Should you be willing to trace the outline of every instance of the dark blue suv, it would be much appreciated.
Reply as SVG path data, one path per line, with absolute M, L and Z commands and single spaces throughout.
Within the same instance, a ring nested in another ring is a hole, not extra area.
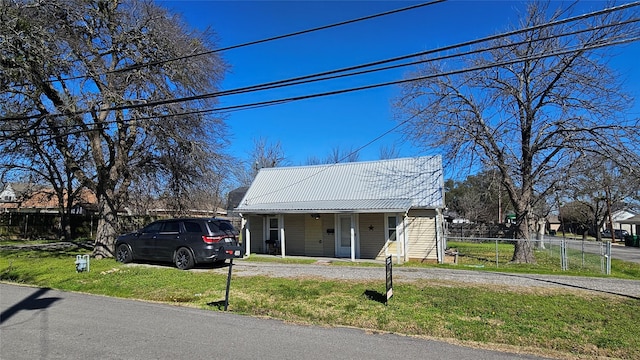
M 155 221 L 136 232 L 119 236 L 116 241 L 116 258 L 118 262 L 126 263 L 138 260 L 173 262 L 177 268 L 184 270 L 189 269 L 200 263 L 224 262 L 229 256 L 225 256 L 223 247 L 237 247 L 238 243 L 237 237 L 238 232 L 228 220 L 214 218 L 210 219 L 200 218 L 185 218 L 183 219 L 171 219 Z M 235 250 L 234 257 L 241 256 L 240 251 Z

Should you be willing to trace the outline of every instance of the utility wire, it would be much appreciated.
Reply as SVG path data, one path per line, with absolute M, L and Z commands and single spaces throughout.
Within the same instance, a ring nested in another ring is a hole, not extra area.
M 640 41 L 640 33 L 638 36 L 610 41 L 597 43 L 587 46 L 576 45 L 571 48 L 536 55 L 532 55 L 525 57 L 520 57 L 509 60 L 470 67 L 417 77 L 373 84 L 363 86 L 318 93 L 267 101 L 236 105 L 212 109 L 199 110 L 175 114 L 165 114 L 157 116 L 144 118 L 132 118 L 128 120 L 111 121 L 110 123 L 114 123 L 145 120 L 155 120 L 169 117 L 202 114 L 212 112 L 229 112 L 282 104 L 297 101 L 346 93 L 353 92 L 417 81 L 423 81 L 445 76 L 459 75 L 464 73 L 484 70 L 497 67 L 515 64 L 525 61 L 536 60 L 568 54 L 578 51 L 583 51 Z M 62 136 L 82 133 L 92 131 L 83 129 L 63 134 Z M 57 129 L 74 126 L 58 126 Z M 43 136 L 46 134 L 41 134 L 37 136 Z M 510 44 L 506 46 L 511 46 L 514 44 Z M 52 136 L 55 138 L 60 136 Z
M 226 51 L 234 49 L 258 44 L 291 37 L 309 33 L 358 22 L 406 11 L 432 5 L 446 1 L 447 0 L 436 0 L 425 3 L 423 3 L 375 14 L 331 24 L 291 33 L 272 37 L 260 40 L 252 41 L 219 49 L 209 51 L 175 58 L 136 65 L 113 71 L 116 72 L 128 71 L 143 67 L 159 65 L 169 62 L 186 59 L 198 56 L 207 55 L 214 53 Z
M 640 5 L 639 1 L 576 16 L 503 33 L 435 49 L 373 62 L 355 66 L 309 75 L 235 89 L 185 97 L 110 107 L 99 111 L 114 111 L 164 105 L 189 101 L 202 100 L 209 98 L 243 93 L 292 85 L 303 84 L 309 82 L 331 79 L 336 77 L 328 77 L 324 79 L 302 81 L 324 76 L 378 65 L 430 54 L 447 51 L 457 48 L 474 45 L 483 42 L 495 40 L 546 27 L 554 26 L 625 9 L 632 6 Z M 622 23 L 610 24 L 585 30 L 578 30 L 573 33 L 598 30 L 605 27 L 616 26 L 638 21 L 638 19 L 633 19 Z M 50 114 L 46 116 L 64 116 L 77 115 L 89 112 L 93 110 L 85 110 L 64 114 Z M 23 120 L 40 117 L 40 114 L 26 117 L 7 117 L 0 120 Z M 350 76 L 393 68 L 389 67 L 358 73 L 348 74 L 342 76 Z M 393 67 L 407 66 L 415 63 L 399 65 Z M 472 54 L 479 51 L 470 51 L 465 54 Z M 450 55 L 454 57 L 459 55 Z
M 105 74 L 109 74 L 125 72 L 135 70 L 142 68 L 160 65 L 167 63 L 216 53 L 264 43 L 287 38 L 319 31 L 341 26 L 385 16 L 407 11 L 423 7 L 438 4 L 447 0 L 434 0 L 429 2 L 413 5 L 402 8 L 387 11 L 375 14 L 322 26 L 271 37 L 247 42 L 217 49 L 173 58 L 132 65 L 126 67 L 105 72 Z M 48 80 L 48 82 L 57 82 L 69 80 L 75 80 L 89 77 L 85 75 L 52 80 Z

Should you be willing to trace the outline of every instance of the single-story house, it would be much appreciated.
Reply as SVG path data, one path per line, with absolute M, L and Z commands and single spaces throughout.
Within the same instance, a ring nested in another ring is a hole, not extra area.
M 634 215 L 634 216 L 626 218 L 622 220 L 618 220 L 618 221 L 621 225 L 625 225 L 628 226 L 627 231 L 632 235 L 640 235 L 640 215 Z M 622 226 L 619 228 L 624 229 Z
M 242 217 L 241 231 L 246 253 L 274 253 L 284 257 L 288 255 L 361 259 L 383 259 L 390 255 L 399 262 L 412 260 L 442 262 L 445 248 L 443 208 L 444 204 L 444 187 L 442 161 L 439 155 L 411 158 L 305 166 L 265 168 L 260 170 L 235 211 Z
M 627 232 L 632 233 L 632 223 L 626 222 L 626 220 L 633 218 L 636 214 L 632 212 L 624 210 L 620 210 L 613 212 L 612 216 L 613 229 L 617 229 L 629 231 Z M 604 229 L 608 228 L 608 223 L 605 223 Z

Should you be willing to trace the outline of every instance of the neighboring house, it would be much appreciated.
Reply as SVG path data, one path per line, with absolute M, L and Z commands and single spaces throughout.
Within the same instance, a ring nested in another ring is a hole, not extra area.
M 5 203 L 11 202 L 15 202 L 17 200 L 17 196 L 16 191 L 13 187 L 12 184 L 7 184 L 4 188 L 0 193 L 0 202 Z
M 636 214 L 623 210 L 619 210 L 614 212 L 613 212 L 611 216 L 613 225 L 613 229 L 618 229 L 625 230 L 630 233 L 632 229 L 632 224 L 624 221 L 628 219 L 633 218 Z M 608 229 L 608 222 L 605 222 L 604 229 Z
M 554 234 L 560 230 L 562 223 L 560 220 L 558 215 L 548 215 L 546 219 L 546 224 L 547 232 L 551 234 Z
M 6 204 L 11 203 L 15 203 L 20 202 L 24 195 L 31 192 L 42 188 L 41 186 L 37 186 L 32 184 L 22 183 L 7 183 L 4 187 L 0 193 L 0 203 Z
M 281 256 L 290 255 L 348 258 L 353 259 L 383 259 L 389 255 L 396 257 L 398 262 L 411 260 L 426 261 L 442 261 L 446 244 L 443 234 L 443 225 L 444 188 L 441 156 L 424 157 L 311 166 L 265 168 L 261 169 L 235 211 L 242 216 L 242 233 L 247 255 L 251 253 L 266 253 L 274 247 Z
M 16 183 L 8 183 L 0 194 L 0 211 L 25 212 L 58 213 L 62 210 L 55 192 L 52 188 Z M 97 207 L 97 199 L 94 193 L 87 189 L 82 189 L 74 201 L 72 211 L 73 214 L 85 214 L 90 211 L 95 211 Z
M 640 235 L 640 215 L 634 215 L 636 216 L 629 217 L 619 221 L 622 230 L 623 226 L 628 226 L 628 230 L 625 228 L 623 228 L 629 232 L 630 235 L 636 235 L 636 236 Z

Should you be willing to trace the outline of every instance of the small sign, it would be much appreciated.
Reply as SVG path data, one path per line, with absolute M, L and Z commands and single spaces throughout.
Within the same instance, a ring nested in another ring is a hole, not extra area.
M 386 295 L 387 303 L 389 300 L 393 295 L 393 291 L 392 272 L 392 258 L 393 257 L 389 256 L 386 259 Z

